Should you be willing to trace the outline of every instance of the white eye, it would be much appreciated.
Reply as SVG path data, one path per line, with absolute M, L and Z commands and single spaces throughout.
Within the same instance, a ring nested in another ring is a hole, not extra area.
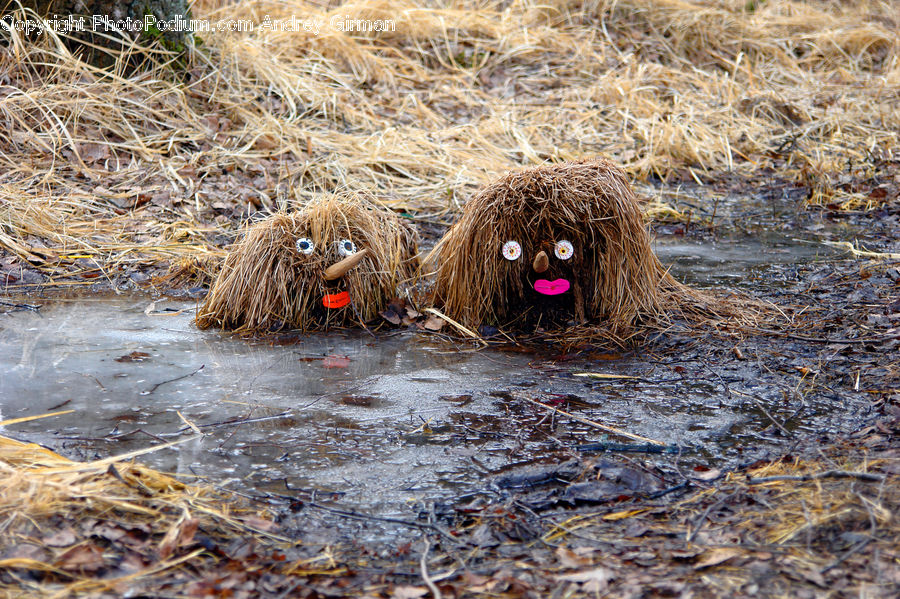
M 558 259 L 563 260 L 569 260 L 574 255 L 574 251 L 572 243 L 566 240 L 561 240 L 556 243 L 554 250 L 555 255 Z
M 522 252 L 520 244 L 516 241 L 512 240 L 508 240 L 502 247 L 502 254 L 505 259 L 512 261 L 517 260 L 521 255 Z
M 315 249 L 315 245 L 313 241 L 309 238 L 305 237 L 299 237 L 296 242 L 296 247 L 297 251 L 303 254 L 308 255 L 312 253 Z
M 344 239 L 337 242 L 336 243 L 339 254 L 343 256 L 349 256 L 357 252 L 357 248 L 355 244 L 351 241 L 347 239 Z

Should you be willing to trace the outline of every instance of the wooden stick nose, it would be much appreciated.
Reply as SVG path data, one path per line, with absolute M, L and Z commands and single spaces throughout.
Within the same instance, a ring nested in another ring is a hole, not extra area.
M 538 274 L 545 272 L 549 267 L 549 259 L 545 251 L 541 250 L 535 257 L 533 263 L 533 268 Z
M 354 267 L 364 258 L 368 251 L 368 247 L 355 253 L 328 267 L 325 271 L 323 278 L 327 281 L 331 281 L 339 278 L 345 275 L 348 271 Z

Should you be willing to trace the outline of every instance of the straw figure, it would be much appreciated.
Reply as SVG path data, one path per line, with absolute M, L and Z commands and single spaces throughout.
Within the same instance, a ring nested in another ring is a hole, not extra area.
M 614 336 L 632 329 L 634 323 L 663 316 L 669 308 L 680 309 L 694 299 L 705 305 L 703 297 L 672 279 L 653 252 L 640 208 L 623 171 L 614 163 L 599 158 L 580 162 L 535 167 L 506 175 L 481 190 L 464 206 L 461 218 L 447 232 L 426 260 L 437 269 L 434 300 L 449 317 L 472 329 L 484 324 L 509 329 L 549 329 L 582 324 L 600 324 Z
M 418 269 L 417 234 L 407 223 L 371 202 L 354 196 L 334 196 L 308 204 L 300 211 L 277 213 L 247 228 L 240 240 L 227 255 L 222 269 L 197 314 L 196 320 L 201 329 L 213 326 L 245 333 L 256 333 L 291 328 L 306 330 L 366 323 L 396 295 L 401 284 L 413 278 Z

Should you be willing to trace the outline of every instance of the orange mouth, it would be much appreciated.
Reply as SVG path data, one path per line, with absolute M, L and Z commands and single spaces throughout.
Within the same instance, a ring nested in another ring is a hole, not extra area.
M 322 302 L 326 308 L 333 309 L 342 308 L 350 303 L 350 297 L 348 291 L 342 291 L 342 292 L 330 294 L 324 294 Z

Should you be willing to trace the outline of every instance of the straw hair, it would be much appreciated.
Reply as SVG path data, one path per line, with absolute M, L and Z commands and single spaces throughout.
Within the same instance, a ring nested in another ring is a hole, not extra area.
M 602 321 L 612 331 L 626 331 L 640 318 L 662 316 L 665 303 L 693 294 L 671 278 L 653 252 L 641 210 L 622 169 L 604 158 L 554 165 L 542 166 L 507 175 L 482 189 L 464 207 L 462 216 L 429 255 L 428 262 L 436 264 L 437 274 L 434 297 L 447 315 L 471 327 L 485 324 L 516 328 L 534 325 L 564 325 L 572 319 L 577 324 Z M 532 286 L 536 278 L 554 279 L 560 276 L 572 283 L 568 292 L 551 298 L 537 294 Z M 561 260 L 554 255 L 555 244 L 562 239 L 571 242 L 575 252 L 570 260 Z M 512 240 L 519 243 L 522 251 L 518 260 L 508 260 L 500 253 L 505 242 Z M 546 266 L 547 272 L 535 274 Z
M 196 323 L 202 328 L 214 326 L 246 333 L 262 332 L 290 328 L 306 330 L 369 321 L 397 293 L 400 285 L 410 280 L 418 268 L 417 235 L 409 225 L 372 202 L 358 196 L 333 196 L 313 202 L 300 211 L 277 213 L 247 228 L 241 239 L 227 255 L 222 270 L 197 314 Z M 325 270 L 345 258 L 338 252 L 337 241 L 350 240 L 364 256 L 358 263 L 333 283 L 325 283 Z M 326 309 L 322 304 L 324 295 L 346 290 L 350 294 L 351 305 L 337 309 Z M 310 238 L 316 247 L 308 256 L 297 249 L 297 239 Z

